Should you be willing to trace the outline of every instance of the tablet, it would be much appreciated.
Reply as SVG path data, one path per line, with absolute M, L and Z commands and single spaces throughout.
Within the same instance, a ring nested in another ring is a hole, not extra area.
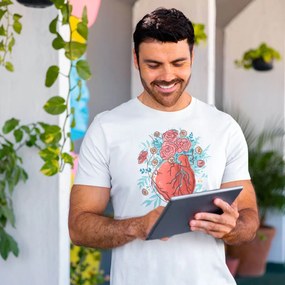
M 183 233 L 191 231 L 189 225 L 189 221 L 193 218 L 196 213 L 201 212 L 208 212 L 213 213 L 222 214 L 222 210 L 214 205 L 213 201 L 215 198 L 219 198 L 225 201 L 231 205 L 243 188 L 242 186 L 235 187 L 205 191 L 199 193 L 195 193 L 187 195 L 178 196 L 172 197 L 166 206 L 164 210 L 154 225 L 146 239 L 149 240 L 155 239 L 159 239 L 165 237 L 170 237 L 174 235 Z

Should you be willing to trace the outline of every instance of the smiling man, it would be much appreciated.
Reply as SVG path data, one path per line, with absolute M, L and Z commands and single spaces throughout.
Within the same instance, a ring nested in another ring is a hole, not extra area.
M 224 243 L 236 244 L 251 240 L 255 235 L 258 225 L 258 216 L 255 195 L 248 172 L 248 162 L 246 142 L 239 126 L 230 116 L 202 102 L 188 94 L 185 90 L 190 81 L 194 56 L 194 30 L 191 22 L 179 10 L 160 8 L 145 16 L 137 25 L 134 34 L 134 63 L 139 72 L 144 91 L 138 97 L 111 110 L 97 115 L 85 136 L 80 152 L 78 173 L 71 194 L 69 221 L 70 237 L 75 244 L 98 248 L 113 248 L 112 258 L 111 285 L 174 285 L 236 284 L 225 263 Z M 189 221 L 189 232 L 158 240 L 145 241 L 146 237 L 171 197 L 238 185 L 243 185 L 243 190 L 232 206 L 218 198 L 213 202 L 222 209 L 223 214 L 197 213 L 194 220 Z M 104 211 L 110 199 L 114 208 L 114 218 L 104 216 Z

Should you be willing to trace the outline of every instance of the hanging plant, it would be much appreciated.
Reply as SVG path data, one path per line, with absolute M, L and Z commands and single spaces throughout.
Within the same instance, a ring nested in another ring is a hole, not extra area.
M 15 34 L 20 34 L 22 30 L 22 25 L 20 21 L 22 16 L 16 13 L 11 13 L 10 6 L 14 3 L 10 0 L 2 0 L 0 4 L 0 66 L 5 67 L 7 71 L 14 72 L 14 66 L 12 62 L 8 58 L 11 54 L 16 41 L 15 38 Z
M 193 23 L 193 24 L 195 39 L 194 41 L 195 45 L 199 45 L 202 42 L 206 42 L 207 38 L 207 36 L 205 32 L 205 25 L 200 23 Z
M 54 6 L 58 11 L 60 16 L 55 17 L 49 25 L 49 30 L 55 37 L 52 43 L 52 47 L 56 50 L 64 49 L 66 58 L 69 59 L 70 66 L 67 74 L 62 71 L 59 66 L 53 65 L 49 67 L 46 74 L 45 83 L 46 87 L 51 87 L 57 80 L 59 76 L 64 76 L 69 81 L 69 88 L 66 94 L 51 97 L 45 104 L 43 108 L 46 112 L 52 115 L 66 114 L 63 126 L 52 125 L 42 122 L 38 122 L 27 125 L 22 125 L 18 119 L 14 118 L 7 120 L 2 128 L 2 134 L 0 131 L 0 254 L 3 259 L 7 259 L 10 252 L 18 257 L 19 251 L 17 243 L 12 236 L 7 233 L 6 228 L 8 224 L 15 226 L 15 219 L 12 202 L 12 196 L 15 188 L 21 181 L 25 182 L 29 177 L 23 166 L 23 161 L 19 154 L 19 150 L 25 147 L 34 147 L 39 150 L 39 154 L 44 162 L 41 171 L 44 175 L 51 176 L 63 171 L 65 164 L 73 165 L 73 158 L 69 151 L 66 151 L 66 144 L 70 141 L 71 147 L 70 151 L 73 151 L 73 145 L 70 139 L 70 132 L 65 131 L 70 127 L 73 128 L 76 124 L 73 108 L 69 108 L 69 99 L 72 90 L 78 90 L 77 101 L 80 101 L 81 97 L 82 80 L 87 80 L 91 78 L 91 72 L 87 61 L 80 58 L 86 53 L 88 34 L 88 21 L 86 7 L 83 11 L 82 18 L 76 20 L 71 16 L 72 6 L 63 0 L 52 0 Z M 63 39 L 59 31 L 61 26 L 67 26 L 70 32 L 69 39 Z M 76 71 L 79 79 L 75 83 L 71 83 L 70 77 L 72 69 Z M 76 40 L 74 36 L 75 34 L 80 36 L 80 41 Z M 11 2 L 7 0 L 5 3 Z
M 235 64 L 237 67 L 241 67 L 245 69 L 250 69 L 252 68 L 259 71 L 267 71 L 272 69 L 273 67 L 273 61 L 276 60 L 281 60 L 281 56 L 279 52 L 265 43 L 261 43 L 259 47 L 255 49 L 251 49 L 245 52 L 241 60 L 235 60 Z

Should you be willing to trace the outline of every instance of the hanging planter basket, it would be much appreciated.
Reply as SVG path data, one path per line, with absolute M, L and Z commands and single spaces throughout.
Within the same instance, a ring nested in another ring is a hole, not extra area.
M 53 4 L 54 3 L 49 0 L 17 0 L 18 3 L 19 1 L 19 3 L 24 5 L 28 7 L 39 8 L 43 8 L 53 5 Z
M 252 62 L 252 66 L 255 70 L 260 71 L 268 71 L 272 69 L 273 69 L 273 61 L 268 62 L 264 61 L 264 60 L 261 56 L 260 58 L 254 59 Z

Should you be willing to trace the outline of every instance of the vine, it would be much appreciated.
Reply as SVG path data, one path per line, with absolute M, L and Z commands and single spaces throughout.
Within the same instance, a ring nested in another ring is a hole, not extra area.
M 76 26 L 72 21 L 75 17 L 71 16 L 72 8 L 68 1 L 62 0 L 51 0 L 58 12 L 59 16 L 55 17 L 49 25 L 49 31 L 56 36 L 52 43 L 52 47 L 56 50 L 64 49 L 65 57 L 70 61 L 69 70 L 67 74 L 60 70 L 59 66 L 53 65 L 48 68 L 45 79 L 45 86 L 49 88 L 56 82 L 59 76 L 64 76 L 69 81 L 69 88 L 66 95 L 58 96 L 53 96 L 44 104 L 43 109 L 48 113 L 52 115 L 59 115 L 64 113 L 64 122 L 62 127 L 41 122 L 32 123 L 27 125 L 22 125 L 18 119 L 14 118 L 7 120 L 4 124 L 0 133 L 0 255 L 5 261 L 11 252 L 18 257 L 19 251 L 17 243 L 13 237 L 7 233 L 6 229 L 8 224 L 15 228 L 15 219 L 12 202 L 12 195 L 16 186 L 21 182 L 25 182 L 29 177 L 23 166 L 23 160 L 18 152 L 24 147 L 35 147 L 44 163 L 40 170 L 45 176 L 51 176 L 63 171 L 65 164 L 73 165 L 73 158 L 69 152 L 65 151 L 67 145 L 70 140 L 71 152 L 73 149 L 73 144 L 70 138 L 69 123 L 71 128 L 76 127 L 75 112 L 74 108 L 69 108 L 69 102 L 71 91 L 78 89 L 77 102 L 81 97 L 82 81 L 90 79 L 91 75 L 90 69 L 87 61 L 80 58 L 86 53 L 88 34 L 88 21 L 86 7 L 83 11 L 82 18 L 76 20 Z M 0 25 L 0 32 L 6 36 L 6 41 L 0 41 L 0 51 L 4 51 L 4 56 L 0 57 L 0 63 L 5 66 L 8 71 L 14 71 L 12 63 L 6 61 L 6 56 L 8 52 L 12 53 L 12 48 L 15 43 L 13 34 L 10 30 L 11 23 L 9 19 L 13 18 L 13 28 L 15 32 L 20 33 L 22 27 L 19 21 L 21 16 L 17 14 L 11 14 L 8 9 L 9 5 L 14 3 L 10 0 L 3 0 L 0 4 L 0 19 L 4 17 L 8 17 L 6 26 Z M 72 68 L 76 70 L 79 80 L 76 81 L 75 85 L 71 85 L 71 81 L 70 77 Z M 62 26 L 69 28 L 69 39 L 64 39 L 59 32 Z M 74 34 L 78 34 L 81 38 L 80 42 L 74 39 Z
M 12 53 L 12 50 L 15 44 L 15 39 L 14 32 L 20 34 L 22 30 L 22 25 L 20 21 L 22 16 L 18 14 L 10 12 L 10 6 L 14 3 L 10 0 L 1 0 L 0 5 L 0 65 L 5 67 L 7 71 L 14 72 L 14 66 L 11 61 L 7 61 L 7 56 Z

